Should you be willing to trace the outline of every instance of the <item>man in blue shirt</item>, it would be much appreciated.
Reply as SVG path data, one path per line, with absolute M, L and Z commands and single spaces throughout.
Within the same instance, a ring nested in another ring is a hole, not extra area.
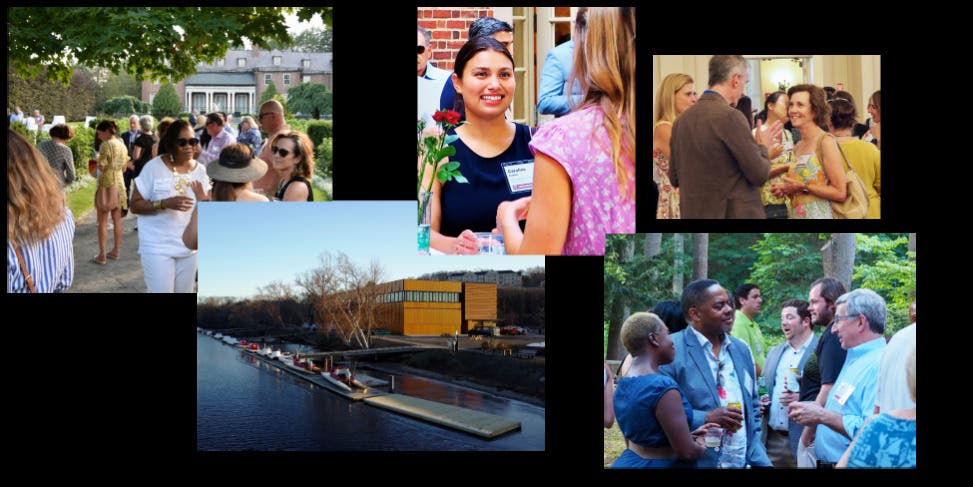
M 574 38 L 579 38 L 584 35 L 586 24 L 586 15 L 587 7 L 580 7 L 577 13 L 572 39 L 553 48 L 547 53 L 541 73 L 540 85 L 538 99 L 538 112 L 542 114 L 552 114 L 558 117 L 565 115 L 570 112 L 571 107 L 580 103 L 582 94 L 579 84 L 575 83 L 571 92 L 571 98 L 570 102 L 567 94 L 567 86 L 573 67 Z
M 836 302 L 836 314 L 832 332 L 838 336 L 842 346 L 847 352 L 845 362 L 823 408 L 815 402 L 794 402 L 789 405 L 788 416 L 803 425 L 816 425 L 815 451 L 819 468 L 831 468 L 839 460 L 864 422 L 872 413 L 876 397 L 877 383 L 881 359 L 886 346 L 883 334 L 885 330 L 886 306 L 884 299 L 871 289 L 857 289 L 841 296 Z

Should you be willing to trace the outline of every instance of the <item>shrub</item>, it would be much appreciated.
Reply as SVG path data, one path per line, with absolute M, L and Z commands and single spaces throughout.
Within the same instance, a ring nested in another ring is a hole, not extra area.
M 88 170 L 87 162 L 92 157 L 93 144 L 96 131 L 92 128 L 81 127 L 80 125 L 74 127 L 75 131 L 75 137 L 68 141 L 66 145 L 71 149 L 73 154 L 76 173 L 81 174 L 87 174 Z
M 152 107 L 152 114 L 157 118 L 162 118 L 168 116 L 174 117 L 180 112 L 181 104 L 179 96 L 176 92 L 172 84 L 167 82 L 162 85 L 153 100 Z
M 140 105 L 145 105 L 133 96 L 121 96 L 108 99 L 104 104 L 102 109 L 104 113 L 110 116 L 117 114 L 124 114 L 129 115 L 137 111 Z
M 306 132 L 316 148 L 325 138 L 329 139 L 333 138 L 332 133 L 332 121 L 324 121 L 314 120 L 308 122 Z
M 333 173 L 333 155 L 332 138 L 326 138 L 315 148 L 315 172 L 324 177 L 331 177 Z

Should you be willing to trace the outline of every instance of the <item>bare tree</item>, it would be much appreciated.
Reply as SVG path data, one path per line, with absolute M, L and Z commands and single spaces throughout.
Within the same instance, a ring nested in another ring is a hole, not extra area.
M 855 246 L 856 238 L 856 234 L 852 233 L 834 233 L 825 245 L 821 248 L 823 273 L 827 277 L 832 277 L 843 283 L 846 289 L 851 289 L 851 283 L 856 250 Z
M 351 261 L 346 254 L 339 252 L 334 255 L 327 253 L 321 254 L 319 266 L 304 273 L 297 281 L 298 285 L 304 288 L 318 320 L 325 330 L 335 330 L 349 347 L 353 340 L 362 348 L 370 348 L 371 327 L 375 320 L 375 310 L 378 304 L 378 284 L 384 280 L 384 268 L 377 260 L 373 260 L 366 266 L 361 266 Z
M 693 275 L 692 280 L 708 279 L 708 253 L 709 233 L 694 233 Z
M 908 238 L 908 251 L 915 252 L 916 252 L 916 233 L 909 233 Z

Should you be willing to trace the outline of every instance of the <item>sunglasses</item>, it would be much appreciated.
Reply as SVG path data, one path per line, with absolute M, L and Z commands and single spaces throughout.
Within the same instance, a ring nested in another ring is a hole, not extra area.
M 188 144 L 193 147 L 199 144 L 199 138 L 192 138 L 188 139 L 184 138 L 179 138 L 175 140 L 180 147 L 184 147 Z
M 423 54 L 426 48 L 424 47 L 426 46 L 417 45 L 417 55 L 422 54 Z
M 286 150 L 288 149 L 281 149 L 277 147 L 272 147 L 271 150 L 272 154 L 278 154 L 282 157 L 287 157 L 293 152 Z M 292 154 L 297 155 L 296 151 Z

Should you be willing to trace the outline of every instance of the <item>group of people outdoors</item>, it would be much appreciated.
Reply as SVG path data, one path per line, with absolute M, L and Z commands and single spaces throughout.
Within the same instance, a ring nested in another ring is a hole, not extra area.
M 741 55 L 717 55 L 710 58 L 708 88 L 698 97 L 695 81 L 689 74 L 672 73 L 663 78 L 659 87 L 653 133 L 653 178 L 659 193 L 656 215 L 659 219 L 680 218 L 817 219 L 848 218 L 848 212 L 832 209 L 853 197 L 850 185 L 861 185 L 862 201 L 849 201 L 841 210 L 854 204 L 857 218 L 881 218 L 880 123 L 880 90 L 868 99 L 868 125 L 858 123 L 859 112 L 852 95 L 846 91 L 825 89 L 811 84 L 800 84 L 767 94 L 762 111 L 754 118 L 749 99 L 742 94 L 750 78 L 749 65 Z
M 916 467 L 916 327 L 915 302 L 910 308 L 910 323 L 886 341 L 886 305 L 884 299 L 872 290 L 863 288 L 847 292 L 843 284 L 832 278 L 821 278 L 809 284 L 808 299 L 789 299 L 780 304 L 780 326 L 786 341 L 764 351 L 763 338 L 753 320 L 761 311 L 763 301 L 758 285 L 747 283 L 730 293 L 715 280 L 697 280 L 686 286 L 681 299 L 682 314 L 635 312 L 622 325 L 620 338 L 628 353 L 614 386 L 612 370 L 605 365 L 605 428 L 617 421 L 628 447 L 611 467 L 618 468 L 686 467 L 713 468 L 805 467 L 810 468 L 859 467 Z M 707 447 L 706 435 L 718 438 Z M 822 328 L 819 337 L 812 328 Z
M 635 35 L 636 31 L 635 8 L 579 8 L 571 46 L 548 56 L 551 73 L 543 103 L 558 118 L 535 128 L 512 122 L 509 110 L 517 88 L 512 43 L 512 29 L 508 24 L 489 17 L 480 18 L 470 27 L 468 40 L 457 53 L 452 74 L 429 63 L 431 34 L 419 24 L 417 28 L 417 57 L 419 105 L 418 119 L 425 120 L 438 110 L 456 110 L 465 121 L 447 133 L 455 136 L 455 153 L 439 164 L 458 162 L 465 182 L 454 180 L 441 183 L 430 170 L 424 173 L 432 180 L 431 247 L 444 254 L 478 254 L 476 232 L 491 232 L 502 235 L 506 254 L 603 255 L 605 233 L 632 233 L 635 229 Z M 435 135 L 435 125 L 418 136 L 422 138 Z M 569 68 L 552 59 L 572 59 Z
M 116 121 L 104 119 L 96 127 L 94 175 L 97 179 L 96 208 L 99 253 L 90 261 L 101 266 L 119 258 L 123 232 L 122 218 L 130 211 L 138 216 L 139 255 L 148 292 L 194 292 L 196 271 L 197 201 L 314 201 L 311 181 L 314 170 L 313 144 L 307 134 L 292 130 L 285 122 L 282 104 L 272 99 L 260 106 L 260 128 L 269 135 L 262 141 L 256 122 L 250 117 L 244 117 L 239 135 L 229 135 L 225 115 L 215 112 L 199 118 L 199 134 L 187 120 L 164 119 L 155 132 L 153 117 L 132 115 L 129 130 L 119 135 Z M 8 127 L 8 270 L 8 292 L 60 292 L 68 289 L 73 276 L 74 256 L 72 245 L 74 222 L 65 204 L 64 187 L 75 179 L 73 154 L 65 144 L 73 135 L 72 127 L 60 124 L 50 129 L 51 139 L 35 147 L 26 139 Z M 114 232 L 112 247 L 108 249 L 109 226 Z
M 35 109 L 32 116 L 25 115 L 20 106 L 16 106 L 12 112 L 8 107 L 7 114 L 7 118 L 10 123 L 21 122 L 30 130 L 38 130 L 44 126 L 46 119 L 39 109 Z

